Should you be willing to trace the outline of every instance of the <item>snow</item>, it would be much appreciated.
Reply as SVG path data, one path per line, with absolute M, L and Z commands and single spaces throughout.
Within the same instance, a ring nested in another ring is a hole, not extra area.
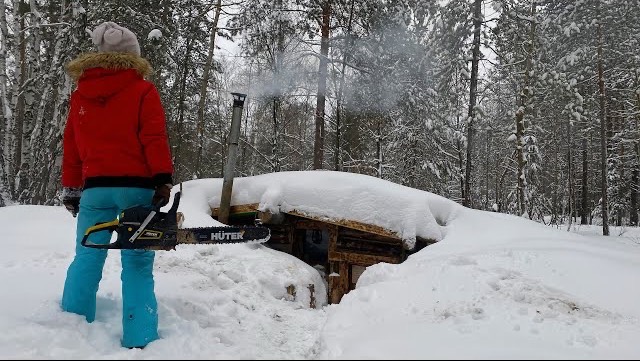
M 379 226 L 397 233 L 405 242 L 408 248 L 412 248 L 417 236 L 438 241 L 443 239 L 446 229 L 442 224 L 446 224 L 459 208 L 456 203 L 434 194 L 417 190 L 368 176 L 350 173 L 327 171 L 301 171 L 272 173 L 246 178 L 235 178 L 233 185 L 232 204 L 260 203 L 259 210 L 274 212 L 289 212 L 294 210 L 310 216 L 352 220 Z M 210 207 L 217 207 L 220 202 L 222 182 L 218 179 L 203 179 L 184 182 L 182 196 L 193 209 L 193 213 L 208 215 Z M 210 224 L 210 217 L 197 218 L 192 221 L 187 218 L 183 227 L 203 226 L 201 222 L 206 219 L 205 224 Z
M 640 297 L 639 246 L 598 237 L 589 238 L 572 233 L 563 232 L 514 217 L 469 210 L 451 224 L 451 231 L 445 241 L 429 247 L 398 266 L 379 264 L 368 268 L 358 283 L 358 292 L 349 293 L 330 314 L 322 336 L 324 345 L 340 344 L 322 349 L 321 358 L 375 358 L 380 349 L 374 345 L 384 343 L 397 359 L 414 358 L 474 358 L 536 359 L 633 358 L 639 355 L 640 347 L 634 340 L 640 335 L 637 302 Z
M 116 250 L 108 257 L 98 295 L 98 319 L 89 325 L 81 316 L 60 311 L 59 305 L 66 269 L 73 256 L 75 219 L 62 207 L 17 205 L 0 208 L 4 252 L 0 254 L 0 287 L 3 291 L 0 316 L 0 357 L 4 359 L 451 359 L 455 358 L 532 359 L 639 359 L 640 315 L 640 231 L 636 228 L 613 229 L 610 237 L 599 236 L 597 226 L 573 226 L 571 232 L 503 214 L 468 209 L 441 197 L 367 176 L 326 171 L 276 173 L 234 179 L 232 204 L 257 203 L 262 210 L 296 210 L 310 214 L 370 222 L 398 232 L 408 241 L 417 236 L 439 237 L 439 242 L 416 253 L 400 265 L 381 263 L 367 268 L 358 280 L 357 288 L 344 296 L 340 304 L 326 305 L 325 284 L 317 270 L 294 257 L 261 245 L 183 245 L 172 251 L 157 251 L 154 272 L 159 310 L 159 339 L 141 350 L 120 347 L 121 323 L 120 260 Z M 208 216 L 210 207 L 218 204 L 222 179 L 203 179 L 183 182 L 180 209 L 185 215 L 185 227 L 219 224 Z M 309 285 L 314 284 L 317 308 L 309 308 Z M 288 285 L 295 285 L 295 297 L 287 293 Z
M 148 34 L 147 38 L 149 39 L 156 40 L 162 38 L 162 32 L 158 29 L 152 29 Z

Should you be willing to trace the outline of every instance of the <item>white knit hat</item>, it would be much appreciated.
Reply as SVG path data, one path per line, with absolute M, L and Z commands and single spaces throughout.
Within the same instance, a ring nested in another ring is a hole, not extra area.
M 104 22 L 94 29 L 91 35 L 93 43 L 97 46 L 100 52 L 128 52 L 140 56 L 140 47 L 136 35 L 128 29 L 113 22 Z

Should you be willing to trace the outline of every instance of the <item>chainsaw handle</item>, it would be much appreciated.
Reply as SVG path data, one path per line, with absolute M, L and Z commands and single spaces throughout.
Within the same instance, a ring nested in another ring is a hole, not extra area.
M 176 225 L 177 210 L 180 200 L 181 192 L 175 192 L 173 204 L 167 213 L 162 213 L 157 204 L 152 204 L 149 208 L 145 220 L 141 223 L 137 220 L 129 221 L 125 219 L 127 210 L 123 211 L 119 218 L 109 222 L 97 223 L 87 229 L 81 241 L 81 245 L 86 247 L 100 249 L 143 249 L 145 250 L 174 249 L 176 243 L 174 230 L 173 239 L 167 237 L 152 242 L 148 239 L 140 238 L 138 242 L 134 242 L 139 234 L 144 231 L 149 222 L 159 215 L 161 222 Z M 102 244 L 98 244 L 88 241 L 90 235 L 101 231 L 118 232 L 117 240 L 112 243 Z M 138 208 L 143 207 L 147 211 L 146 206 L 137 206 L 132 208 L 135 212 L 139 212 Z
M 112 249 L 121 248 L 119 240 L 109 244 L 98 244 L 90 242 L 87 242 L 88 238 L 92 233 L 96 233 L 102 231 L 107 231 L 112 232 L 116 230 L 119 224 L 119 220 L 116 219 L 110 222 L 97 223 L 97 224 L 88 228 L 85 233 L 81 242 L 82 246 L 91 248 L 104 249 Z

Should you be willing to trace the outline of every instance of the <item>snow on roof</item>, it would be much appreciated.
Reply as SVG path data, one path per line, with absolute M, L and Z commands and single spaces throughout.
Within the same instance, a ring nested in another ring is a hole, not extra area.
M 446 226 L 462 206 L 450 200 L 432 193 L 415 189 L 370 176 L 343 172 L 323 170 L 296 171 L 273 173 L 247 177 L 236 177 L 233 182 L 231 205 L 259 203 L 259 211 L 269 211 L 274 213 L 296 211 L 311 217 L 356 221 L 381 227 L 396 233 L 409 249 L 413 248 L 416 237 L 440 241 L 445 237 Z M 211 225 L 216 220 L 204 219 L 203 214 L 210 215 L 210 208 L 219 207 L 223 180 L 219 178 L 186 181 L 182 185 L 182 197 L 190 204 L 197 204 L 197 209 L 193 210 L 178 209 L 186 215 L 183 227 L 191 227 Z

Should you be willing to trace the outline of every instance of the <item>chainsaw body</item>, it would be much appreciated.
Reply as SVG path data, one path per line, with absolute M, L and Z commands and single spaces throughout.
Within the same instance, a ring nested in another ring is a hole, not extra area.
M 214 244 L 237 243 L 264 243 L 271 237 L 269 228 L 262 226 L 236 226 L 206 227 L 179 229 L 177 222 L 177 211 L 180 200 L 181 192 L 176 192 L 173 203 L 168 212 L 161 212 L 158 207 L 151 205 L 144 205 L 131 207 L 122 211 L 117 219 L 109 222 L 99 223 L 87 229 L 81 243 L 85 247 L 104 249 L 134 249 L 157 250 L 172 250 L 179 244 Z M 103 231 L 116 232 L 118 236 L 114 242 L 109 244 L 100 244 L 92 243 L 88 239 L 91 234 Z

